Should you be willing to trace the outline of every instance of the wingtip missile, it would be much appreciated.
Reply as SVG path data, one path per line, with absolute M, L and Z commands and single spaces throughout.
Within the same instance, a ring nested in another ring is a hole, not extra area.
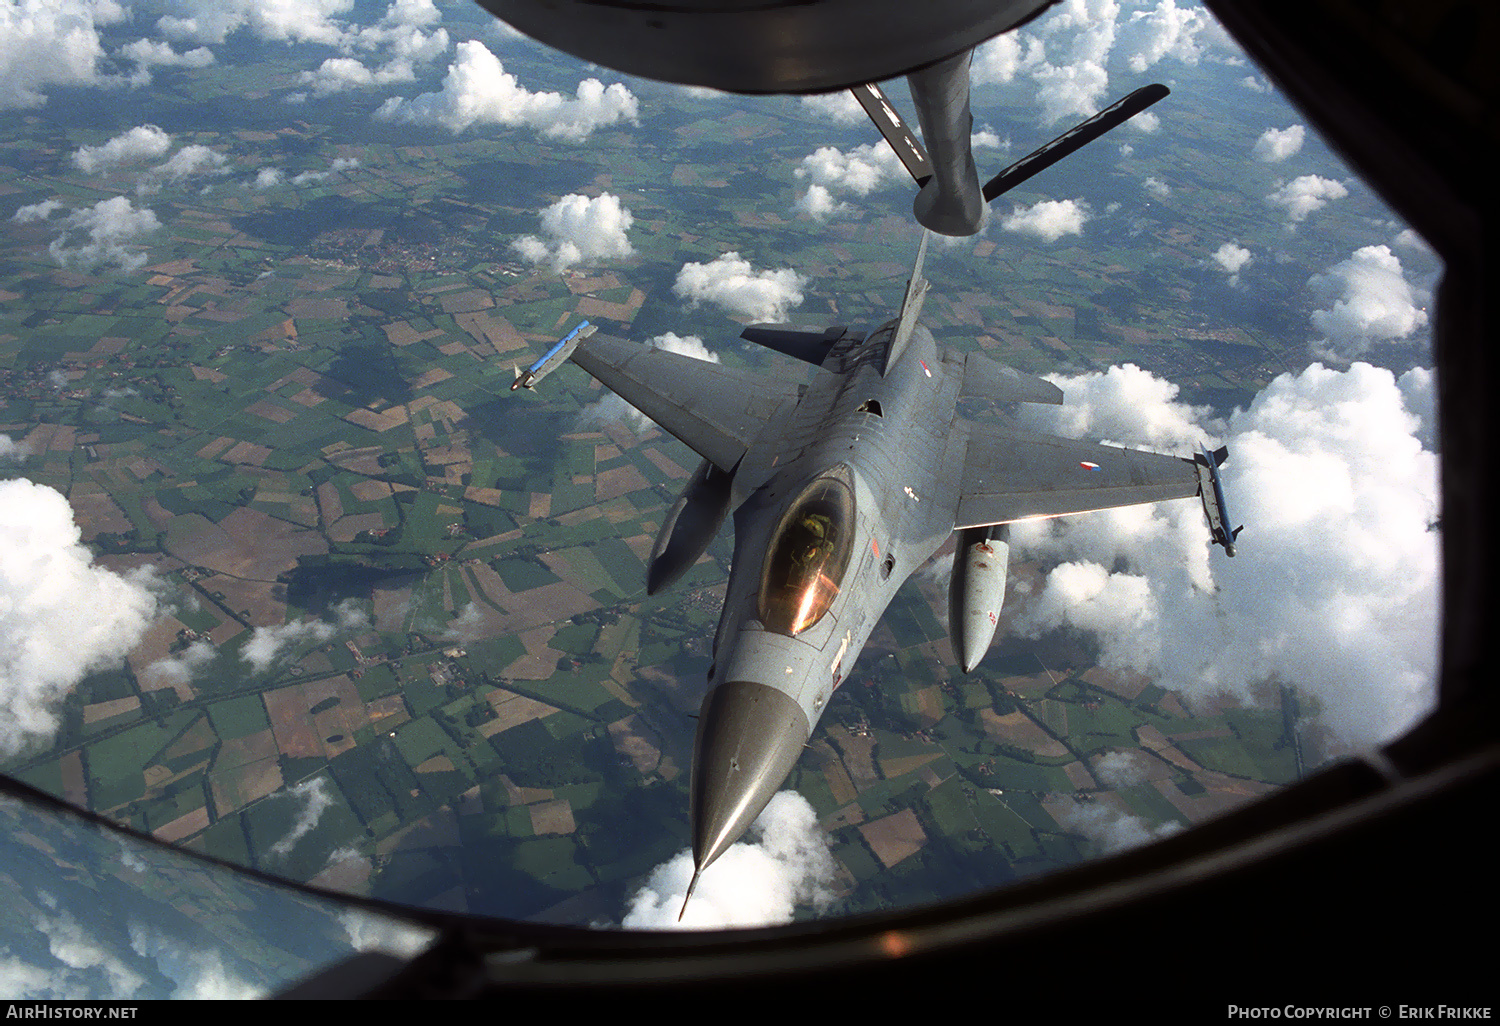
M 1235 541 L 1244 525 L 1230 530 L 1227 526 L 1230 521 L 1224 496 L 1219 469 L 1228 458 L 1227 445 L 1211 452 L 1205 445 L 1200 445 L 1200 452 L 1194 455 L 1193 462 L 1199 476 L 1199 493 L 1209 525 L 1212 541 L 1224 548 L 1227 556 L 1235 556 Z
M 686 909 L 688 903 L 697 885 L 702 872 L 702 868 L 695 866 L 695 870 L 692 877 L 684 897 L 684 901 L 678 918 L 678 922 L 682 922 Z
M 511 387 L 512 391 L 522 388 L 531 390 L 544 378 L 550 374 L 569 359 L 578 345 L 597 331 L 597 327 L 584 320 L 568 334 L 561 339 L 545 354 L 523 372 L 519 371 Z

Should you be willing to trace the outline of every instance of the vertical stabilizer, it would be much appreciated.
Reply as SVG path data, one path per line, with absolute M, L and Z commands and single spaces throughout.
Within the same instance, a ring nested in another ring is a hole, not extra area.
M 906 346 L 917 323 L 929 284 L 924 276 L 923 269 L 926 250 L 930 233 L 924 228 L 912 272 L 902 304 L 897 328 L 890 344 L 882 374 L 893 366 Z

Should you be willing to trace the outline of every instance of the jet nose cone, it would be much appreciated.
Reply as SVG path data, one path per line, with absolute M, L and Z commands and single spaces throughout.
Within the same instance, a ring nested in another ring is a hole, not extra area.
M 733 681 L 719 685 L 708 694 L 701 708 L 694 753 L 691 808 L 694 862 L 700 873 L 744 833 L 788 776 L 810 734 L 810 723 L 800 706 L 781 690 L 753 682 Z

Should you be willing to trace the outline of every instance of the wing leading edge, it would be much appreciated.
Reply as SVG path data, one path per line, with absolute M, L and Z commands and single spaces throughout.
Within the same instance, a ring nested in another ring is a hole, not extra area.
M 763 376 L 597 333 L 579 344 L 572 357 L 585 371 L 723 471 L 732 471 L 772 417 L 787 413 L 801 399 L 797 385 L 770 381 Z
M 955 528 L 984 526 L 1031 518 L 1060 516 L 1122 506 L 1196 496 L 1199 492 L 1199 478 L 1192 460 L 961 420 L 955 425 L 968 431 L 968 444 Z

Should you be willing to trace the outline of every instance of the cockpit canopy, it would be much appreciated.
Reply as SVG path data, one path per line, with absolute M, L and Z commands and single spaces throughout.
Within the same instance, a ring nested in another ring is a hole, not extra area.
M 856 519 L 853 489 L 848 467 L 841 465 L 813 480 L 793 502 L 773 531 L 763 568 L 759 598 L 760 619 L 768 630 L 794 636 L 819 622 L 839 593 L 853 550 Z

